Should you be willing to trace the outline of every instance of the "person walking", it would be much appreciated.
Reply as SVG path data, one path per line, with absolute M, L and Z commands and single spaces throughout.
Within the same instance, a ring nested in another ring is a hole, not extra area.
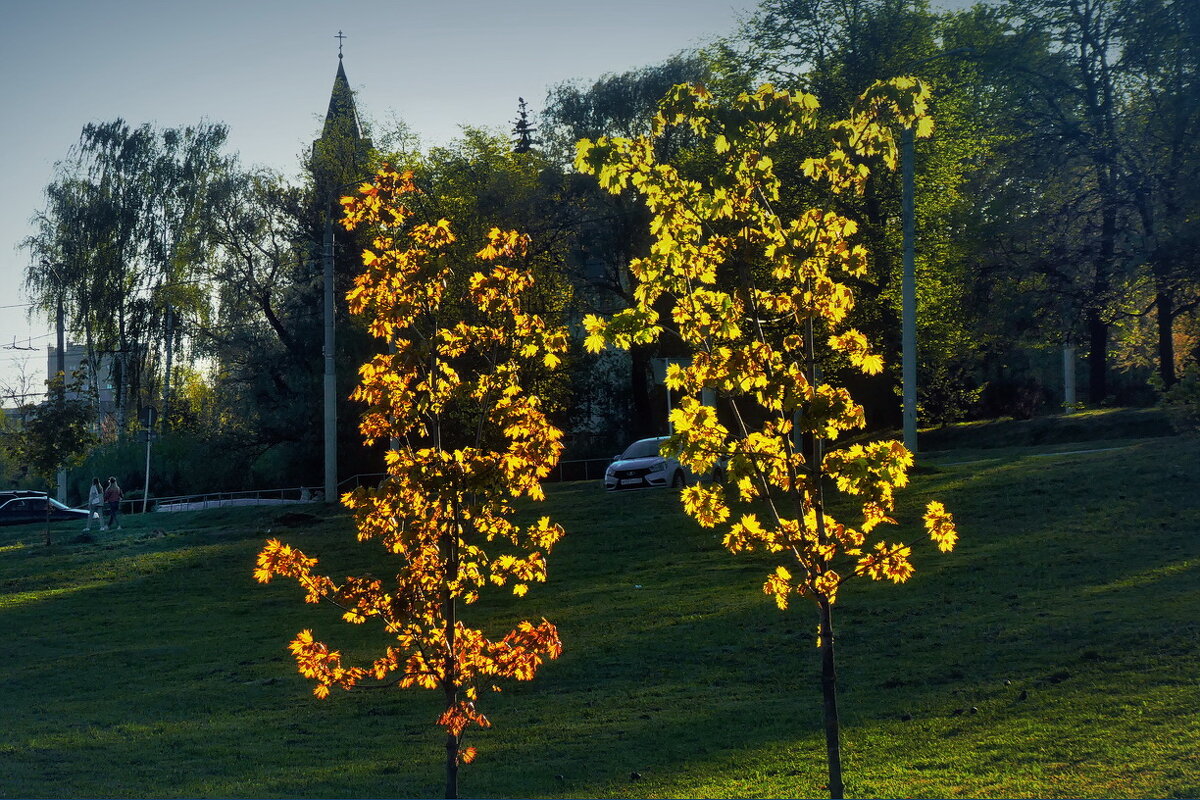
M 109 478 L 108 482 L 103 495 L 103 499 L 108 508 L 108 516 L 107 523 L 100 531 L 113 530 L 120 530 L 121 526 L 119 525 L 120 503 L 123 497 L 123 493 L 114 476 Z
M 102 515 L 103 492 L 99 477 L 94 477 L 89 492 L 87 506 L 88 511 L 87 520 L 86 531 L 90 531 L 93 518 L 97 519 L 102 527 L 104 523 Z

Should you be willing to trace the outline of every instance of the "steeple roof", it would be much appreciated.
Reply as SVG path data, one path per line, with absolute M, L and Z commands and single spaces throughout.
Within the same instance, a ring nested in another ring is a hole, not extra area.
M 362 135 L 353 95 L 348 82 L 341 55 L 339 52 L 339 63 L 332 90 L 321 139 L 333 136 L 350 136 L 355 139 L 360 139 Z
M 343 185 L 362 178 L 370 167 L 372 146 L 370 140 L 366 138 L 358 116 L 353 92 L 350 87 L 343 63 L 340 42 L 344 37 L 339 30 L 339 44 L 338 65 L 321 136 L 313 143 L 310 167 L 318 194 L 332 202 Z

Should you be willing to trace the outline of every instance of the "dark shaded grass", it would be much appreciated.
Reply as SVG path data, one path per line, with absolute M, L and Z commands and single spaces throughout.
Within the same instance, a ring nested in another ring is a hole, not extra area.
M 956 423 L 920 431 L 920 445 L 923 452 L 970 448 L 987 448 L 1021 446 L 1043 446 L 1061 443 L 1074 443 L 1120 437 L 1131 438 L 1169 436 L 1174 434 L 1168 415 L 1159 408 L 1109 408 L 1080 411 L 1069 415 L 1053 415 L 1024 420 L 1006 419 Z
M 1043 449 L 946 454 L 930 462 L 902 497 L 901 520 L 915 521 L 925 500 L 940 498 L 956 513 L 963 538 L 953 555 L 919 547 L 916 575 L 907 585 L 853 584 L 836 607 L 848 792 L 858 796 L 1196 796 L 1200 791 L 1197 656 L 1200 652 L 1200 448 L 1194 440 L 1163 438 L 1099 452 L 1042 457 Z M 285 651 L 292 634 L 305 627 L 351 654 L 369 655 L 384 641 L 372 626 L 346 626 L 333 609 L 302 605 L 295 584 L 255 585 L 250 576 L 254 555 L 268 534 L 315 554 L 334 576 L 370 567 L 386 575 L 386 561 L 353 542 L 349 518 L 333 514 L 310 526 L 280 531 L 276 512 L 240 510 L 127 518 L 126 530 L 91 544 L 39 545 L 38 528 L 0 529 L 0 622 L 10 655 L 0 665 L 6 698 L 0 735 L 1 794 L 14 796 L 441 796 L 441 752 L 434 692 L 367 691 L 315 701 Z M 466 615 L 497 636 L 519 619 L 548 617 L 558 625 L 567 650 L 532 682 L 481 699 L 496 728 L 470 735 L 481 756 L 460 777 L 464 794 L 486 796 L 819 796 L 825 779 L 813 613 L 804 603 L 780 614 L 759 589 L 769 561 L 726 554 L 715 535 L 684 519 L 674 492 L 604 495 L 595 484 L 552 487 L 550 501 L 529 515 L 551 514 L 570 531 L 551 557 L 551 581 L 520 600 L 491 594 Z

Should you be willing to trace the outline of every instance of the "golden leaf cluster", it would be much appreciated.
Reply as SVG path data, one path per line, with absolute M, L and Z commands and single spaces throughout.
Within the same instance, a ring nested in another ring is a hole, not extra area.
M 557 658 L 563 648 L 553 623 L 524 621 L 497 641 L 457 619 L 456 605 L 475 603 L 485 585 L 508 586 L 519 597 L 547 577 L 547 556 L 564 531 L 546 517 L 524 527 L 512 521 L 514 497 L 542 498 L 541 484 L 562 454 L 561 432 L 550 423 L 537 396 L 526 389 L 531 373 L 557 368 L 567 347 L 567 331 L 524 309 L 523 300 L 535 281 L 523 264 L 530 240 L 520 232 L 491 229 L 468 275 L 447 253 L 456 237 L 448 220 L 415 224 L 408 196 L 418 191 L 411 174 L 384 169 L 353 196 L 342 199 L 346 229 L 367 225 L 374 237 L 348 300 L 352 312 L 368 317 L 369 330 L 387 349 L 362 367 L 354 398 L 366 404 L 360 428 L 366 442 L 389 441 L 385 478 L 377 487 L 356 489 L 341 500 L 356 513 L 359 541 L 376 540 L 401 563 L 392 586 L 369 576 L 336 581 L 312 572 L 318 560 L 273 539 L 259 555 L 254 575 L 262 583 L 277 575 L 298 580 L 309 601 L 329 600 L 342 610 L 344 621 L 358 624 L 376 617 L 396 643 L 367 667 L 346 667 L 337 653 L 302 631 L 290 645 L 301 674 L 317 682 L 313 693 L 324 698 L 334 686 L 349 690 L 364 680 L 440 690 L 453 698 L 437 722 L 458 738 L 467 727 L 491 724 L 476 707 L 479 687 L 499 678 L 531 680 L 544 660 Z M 450 286 L 465 286 L 465 307 L 448 308 Z M 461 761 L 474 759 L 474 747 L 461 750 Z
M 793 593 L 833 604 L 843 581 L 857 575 L 902 583 L 912 574 L 911 547 L 875 540 L 881 523 L 893 523 L 894 490 L 905 485 L 913 456 L 897 441 L 848 446 L 825 453 L 823 444 L 866 424 L 863 411 L 846 389 L 821 381 L 818 359 L 829 352 L 868 376 L 880 373 L 885 365 L 863 334 L 847 325 L 855 300 L 848 281 L 866 276 L 869 260 L 865 247 L 852 241 L 859 228 L 853 220 L 828 209 L 810 208 L 788 220 L 773 210 L 782 195 L 775 145 L 802 132 L 810 140 L 822 130 L 816 97 L 766 86 L 722 102 L 704 87 L 680 85 L 663 100 L 649 135 L 633 138 L 603 137 L 578 143 L 576 165 L 612 194 L 634 191 L 651 212 L 649 253 L 632 262 L 635 305 L 608 318 L 591 315 L 584 320 L 588 350 L 649 344 L 669 329 L 691 350 L 690 363 L 669 366 L 666 385 L 683 396 L 670 416 L 675 433 L 663 450 L 700 475 L 721 463 L 741 503 L 764 505 L 769 514 L 745 513 L 734 519 L 725 486 L 690 486 L 681 493 L 684 509 L 704 527 L 729 525 L 723 541 L 731 552 L 762 550 L 789 558 L 769 575 L 762 589 L 784 609 Z M 913 78 L 876 83 L 861 96 L 848 118 L 823 126 L 829 151 L 802 161 L 802 173 L 834 194 L 863 192 L 876 164 L 895 169 L 898 128 L 910 128 L 917 137 L 931 134 L 927 88 Z M 660 139 L 682 128 L 717 167 L 701 180 L 658 158 Z M 862 523 L 852 528 L 834 519 L 823 506 L 822 484 L 828 480 L 862 502 Z M 940 504 L 931 504 L 924 518 L 928 532 L 940 549 L 951 550 L 956 539 L 952 518 Z M 721 399 L 724 414 L 699 402 L 706 389 Z

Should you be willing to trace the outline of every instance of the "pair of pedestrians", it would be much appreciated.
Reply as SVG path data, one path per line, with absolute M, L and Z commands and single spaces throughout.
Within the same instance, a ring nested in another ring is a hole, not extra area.
M 87 525 L 85 530 L 90 530 L 93 515 L 100 517 L 102 510 L 107 511 L 107 518 L 102 520 L 101 531 L 120 530 L 119 520 L 120 514 L 120 503 L 123 497 L 123 493 L 115 477 L 110 477 L 106 486 L 102 490 L 100 479 L 94 477 L 89 492 Z

